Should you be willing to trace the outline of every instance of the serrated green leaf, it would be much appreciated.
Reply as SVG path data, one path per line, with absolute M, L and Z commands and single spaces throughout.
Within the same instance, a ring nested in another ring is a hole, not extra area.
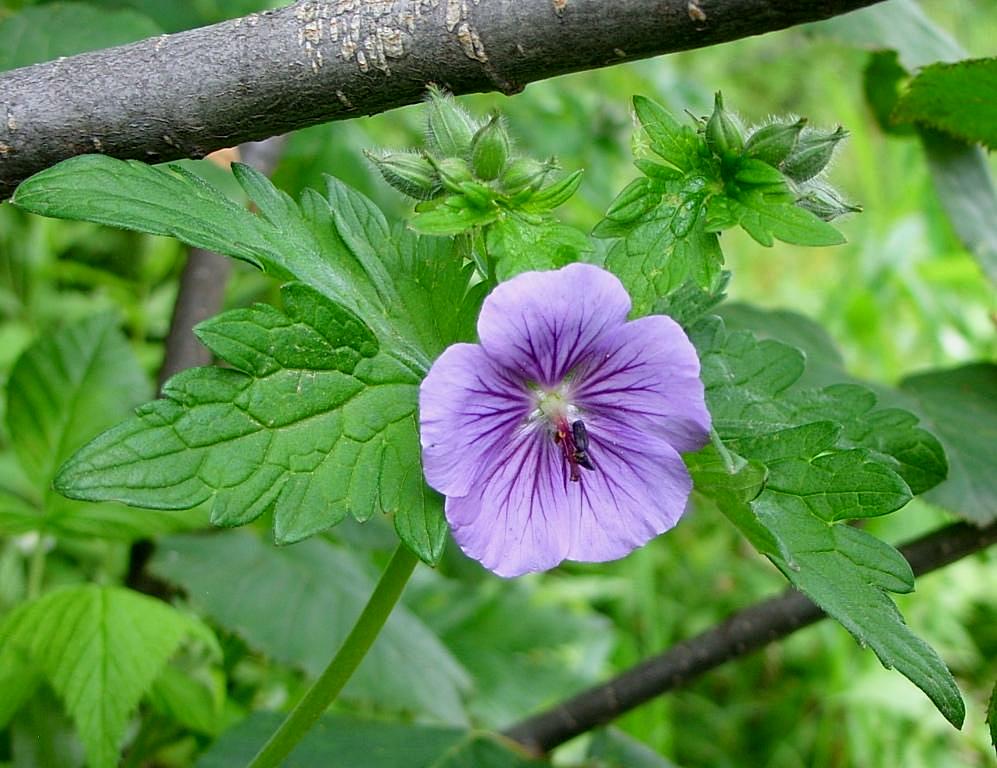
M 980 143 L 991 150 L 997 147 L 997 58 L 964 60 L 955 64 L 939 63 L 926 67 L 917 73 L 894 108 L 893 117 L 896 121 L 921 123 L 971 143 Z
M 705 181 L 699 176 L 666 183 L 659 207 L 633 222 L 622 241 L 613 245 L 606 259 L 606 266 L 618 276 L 631 294 L 635 315 L 647 314 L 658 300 L 688 281 L 704 289 L 713 289 L 724 261 L 717 234 L 706 231 L 702 189 Z M 599 235 L 607 235 L 604 227 Z
M 17 608 L 0 624 L 0 655 L 24 652 L 43 673 L 72 718 L 87 751 L 89 765 L 98 768 L 117 766 L 119 747 L 132 711 L 184 637 L 194 637 L 214 646 L 214 637 L 204 625 L 159 601 L 121 588 L 86 585 L 62 588 Z
M 496 220 L 499 215 L 498 207 L 479 208 L 472 205 L 461 196 L 449 196 L 439 205 L 430 209 L 416 212 L 409 222 L 409 226 L 419 234 L 438 236 L 456 235 L 476 227 L 484 226 Z
M 768 247 L 773 245 L 775 238 L 791 244 L 807 246 L 826 246 L 842 244 L 846 241 L 838 230 L 809 211 L 797 206 L 791 201 L 772 201 L 759 189 L 742 190 L 736 197 L 726 199 L 729 210 L 742 228 L 761 245 Z
M 583 170 L 577 170 L 564 178 L 542 188 L 531 196 L 519 206 L 520 210 L 529 213 L 546 213 L 563 204 L 574 195 L 580 185 Z
M 652 150 L 670 164 L 683 171 L 689 171 L 697 162 L 698 139 L 691 128 L 681 124 L 663 107 L 650 99 L 639 95 L 633 97 L 634 108 L 641 125 L 649 140 Z
M 457 728 L 415 724 L 406 724 L 328 715 L 319 720 L 294 751 L 293 764 L 297 768 L 466 768 L 549 768 L 550 763 L 525 757 L 520 747 L 495 735 L 472 732 Z M 268 735 L 280 724 L 281 716 L 275 713 L 257 712 L 224 734 L 197 763 L 195 768 L 228 768 L 249 763 Z
M 415 416 L 419 380 L 409 369 L 381 351 L 373 333 L 359 318 L 303 284 L 289 284 L 283 288 L 284 312 L 266 305 L 228 312 L 199 326 L 201 340 L 238 369 L 200 368 L 182 372 L 163 385 L 164 398 L 142 407 L 134 418 L 100 436 L 69 460 L 56 478 L 56 488 L 71 497 L 89 500 L 113 499 L 156 508 L 181 509 L 212 499 L 211 522 L 227 526 L 244 524 L 273 508 L 275 538 L 281 542 L 297 541 L 341 521 L 348 513 L 362 521 L 377 512 L 402 513 L 409 500 L 421 498 L 423 491 Z M 438 556 L 443 536 L 433 543 L 422 542 L 418 554 L 426 560 Z
M 495 259 L 495 275 L 500 282 L 524 271 L 555 269 L 578 260 L 581 254 L 591 251 L 591 246 L 585 234 L 570 226 L 551 220 L 543 220 L 535 224 L 514 215 L 510 215 L 489 226 L 486 231 L 486 239 L 489 255 Z
M 772 558 L 791 582 L 846 628 L 863 647 L 869 646 L 887 668 L 895 668 L 924 691 L 943 715 L 956 727 L 961 727 L 965 714 L 965 705 L 951 672 L 933 649 L 913 634 L 884 590 L 909 591 L 913 582 L 909 567 L 898 552 L 860 530 L 839 524 L 827 525 L 811 516 L 787 515 L 778 497 L 765 492 L 754 505 L 759 517 L 793 554 L 793 562 Z
M 226 536 L 188 535 L 162 539 L 150 567 L 156 575 L 183 587 L 196 607 L 220 625 L 242 636 L 250 646 L 281 662 L 299 667 L 316 677 L 325 669 L 331 654 L 351 629 L 375 583 L 356 559 L 346 550 L 316 538 L 287 548 L 270 547 L 253 534 L 232 534 Z M 429 630 L 404 607 L 397 607 L 342 695 L 351 701 L 371 703 L 394 711 L 405 710 L 460 724 L 466 720 L 460 698 L 469 681 L 460 665 Z
M 997 520 L 997 476 L 993 469 L 994 447 L 997 443 L 997 412 L 994 405 L 997 400 L 997 364 L 980 363 L 947 370 L 929 372 L 910 377 L 901 382 L 900 391 L 912 398 L 911 405 L 943 443 L 950 465 L 948 479 L 927 495 L 929 500 L 978 525 L 984 525 Z
M 872 647 L 886 666 L 894 666 L 925 691 L 946 718 L 957 725 L 963 718 L 963 704 L 954 680 L 934 651 L 910 632 L 884 590 L 900 592 L 910 591 L 914 581 L 908 565 L 892 547 L 838 521 L 893 512 L 912 497 L 906 478 L 923 487 L 945 473 L 944 457 L 935 438 L 918 428 L 915 416 L 897 409 L 875 410 L 876 398 L 870 390 L 851 384 L 806 390 L 797 384 L 803 370 L 803 357 L 797 350 L 773 340 L 758 341 L 746 332 L 727 332 L 718 318 L 704 320 L 692 329 L 691 337 L 699 350 L 708 403 L 716 430 L 741 461 L 761 463 L 767 473 L 763 490 L 750 500 L 727 491 L 722 483 L 697 483 L 760 551 L 770 557 L 793 583 L 853 633 L 859 641 Z
M 58 2 L 23 8 L 5 15 L 0 22 L 0 71 L 21 67 L 61 57 L 115 46 L 158 35 L 163 31 L 148 17 L 130 9 L 107 9 L 80 2 Z

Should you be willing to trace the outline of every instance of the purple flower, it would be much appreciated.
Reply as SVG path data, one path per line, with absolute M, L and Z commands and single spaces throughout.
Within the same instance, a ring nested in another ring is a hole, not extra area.
M 446 496 L 446 515 L 460 548 L 495 573 L 508 577 L 549 569 L 566 559 L 597 562 L 620 558 L 676 524 L 686 505 L 693 484 L 678 452 L 697 450 L 707 442 L 710 424 L 697 354 L 681 328 L 667 316 L 654 315 L 627 322 L 631 299 L 617 277 L 593 265 L 573 264 L 556 271 L 524 273 L 498 286 L 485 301 L 477 324 L 480 344 L 457 344 L 448 348 L 433 365 L 420 389 L 420 413 L 424 471 L 429 484 Z

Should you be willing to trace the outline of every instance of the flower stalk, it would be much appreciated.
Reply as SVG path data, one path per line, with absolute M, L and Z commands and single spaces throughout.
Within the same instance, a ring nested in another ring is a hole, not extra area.
M 366 655 L 397 602 L 418 561 L 417 557 L 403 544 L 399 544 L 356 623 L 329 665 L 246 768 L 275 768 L 280 765 L 314 725 L 340 692 Z

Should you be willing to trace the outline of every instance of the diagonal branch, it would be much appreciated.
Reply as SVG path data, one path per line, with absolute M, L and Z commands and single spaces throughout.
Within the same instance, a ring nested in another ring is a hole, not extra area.
M 495 90 L 513 94 L 532 81 L 676 51 L 702 47 L 831 17 L 880 0 L 502 0 L 301 0 L 287 7 L 184 32 L 30 66 L 0 74 L 0 200 L 8 198 L 21 180 L 72 155 L 94 152 L 155 162 L 186 157 L 201 157 L 214 150 L 335 119 L 371 114 L 418 101 L 429 82 L 444 84 L 456 94 Z
M 646 660 L 605 683 L 583 692 L 555 707 L 526 719 L 505 730 L 503 734 L 538 754 L 546 752 L 574 737 L 606 723 L 657 696 L 682 686 L 704 673 L 729 661 L 748 654 L 826 617 L 823 611 L 802 594 L 791 590 L 778 597 L 758 603 L 733 615 L 721 624 L 678 644 L 661 654 Z M 997 543 L 997 523 L 980 529 L 961 522 L 929 534 L 902 547 L 901 551 L 910 563 L 915 575 L 922 575 Z

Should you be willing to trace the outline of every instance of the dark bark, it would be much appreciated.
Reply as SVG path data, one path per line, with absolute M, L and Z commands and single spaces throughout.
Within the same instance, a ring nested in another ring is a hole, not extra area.
M 758 603 L 733 615 L 719 625 L 676 645 L 660 655 L 650 658 L 601 685 L 592 688 L 545 712 L 540 713 L 510 727 L 503 734 L 537 754 L 544 753 L 576 736 L 608 722 L 655 697 L 682 686 L 726 662 L 746 655 L 801 628 L 826 617 L 822 610 L 802 594 L 791 590 L 781 596 Z M 981 528 L 958 523 L 927 535 L 900 548 L 917 576 L 940 568 L 997 542 L 997 523 Z
M 418 101 L 431 81 L 460 93 L 496 90 L 513 94 L 534 80 L 671 52 L 706 46 L 818 20 L 873 4 L 879 0 L 484 0 L 301 0 L 289 7 L 127 45 L 56 60 L 0 74 L 0 200 L 7 199 L 22 179 L 69 156 L 95 152 L 152 162 L 191 157 L 330 120 L 375 113 Z

